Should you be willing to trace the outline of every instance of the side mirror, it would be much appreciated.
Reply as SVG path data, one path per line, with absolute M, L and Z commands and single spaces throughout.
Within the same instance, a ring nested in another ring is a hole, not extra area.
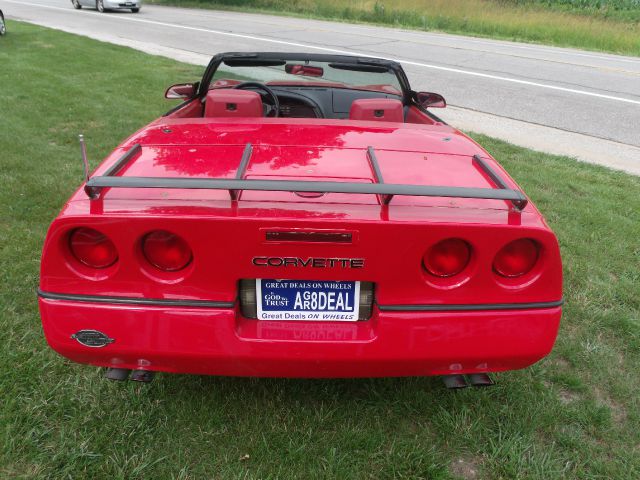
M 195 96 L 197 89 L 197 84 L 186 83 L 184 84 L 179 84 L 173 85 L 168 88 L 165 93 L 165 98 L 170 99 L 184 99 L 184 100 L 192 98 Z
M 418 104 L 425 108 L 446 108 L 446 102 L 443 96 L 439 94 L 430 92 L 417 92 L 416 96 Z

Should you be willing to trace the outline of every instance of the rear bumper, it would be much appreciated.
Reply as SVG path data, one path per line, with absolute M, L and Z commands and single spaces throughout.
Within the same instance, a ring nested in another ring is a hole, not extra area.
M 488 372 L 524 368 L 546 356 L 554 345 L 561 316 L 561 307 L 464 311 L 381 311 L 377 307 L 370 321 L 317 323 L 249 320 L 242 317 L 236 307 L 196 307 L 101 303 L 44 298 L 39 301 L 45 335 L 52 348 L 73 361 L 95 365 L 183 373 L 267 377 L 357 377 L 420 376 L 459 373 Z M 103 348 L 86 347 L 70 337 L 82 329 L 99 330 L 115 340 Z

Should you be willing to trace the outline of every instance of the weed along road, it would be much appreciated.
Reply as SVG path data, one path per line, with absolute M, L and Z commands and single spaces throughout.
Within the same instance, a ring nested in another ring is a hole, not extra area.
M 196 10 L 145 5 L 138 14 L 115 12 L 101 14 L 92 9 L 74 10 L 69 0 L 0 0 L 0 6 L 8 18 L 23 20 L 203 65 L 212 53 L 224 51 L 300 51 L 367 55 L 400 60 L 417 88 L 443 94 L 451 106 L 434 112 L 456 127 L 486 134 L 537 150 L 570 156 L 589 162 L 602 164 L 640 175 L 640 135 L 637 128 L 640 123 L 640 58 L 451 35 L 285 17 L 206 10 Z

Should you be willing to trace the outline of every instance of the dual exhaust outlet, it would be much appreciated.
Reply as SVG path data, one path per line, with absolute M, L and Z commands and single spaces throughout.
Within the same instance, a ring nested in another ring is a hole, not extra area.
M 476 373 L 465 375 L 458 374 L 452 375 L 446 375 L 442 377 L 444 384 L 447 389 L 460 389 L 468 387 L 470 385 L 476 387 L 485 387 L 494 385 L 495 383 L 487 373 Z
M 495 383 L 487 373 L 476 373 L 465 376 L 460 374 L 452 375 L 446 375 L 442 377 L 444 383 L 447 389 L 460 389 L 465 388 L 471 385 L 475 387 L 482 387 L 491 386 Z M 134 370 L 108 367 L 104 376 L 108 379 L 115 381 L 123 381 L 128 380 L 146 383 L 152 382 L 155 373 L 152 371 L 138 369 Z
M 135 381 L 144 383 L 148 383 L 152 381 L 154 376 L 154 372 L 152 371 L 138 369 L 134 370 L 120 368 L 116 368 L 108 367 L 105 373 L 105 377 L 110 380 L 117 381 L 124 381 L 128 379 L 132 381 Z

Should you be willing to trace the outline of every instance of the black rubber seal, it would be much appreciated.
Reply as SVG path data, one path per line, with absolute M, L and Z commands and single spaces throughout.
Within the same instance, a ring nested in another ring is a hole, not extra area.
M 564 300 L 562 299 L 557 301 L 547 302 L 517 303 L 493 304 L 455 304 L 447 305 L 443 304 L 411 305 L 378 305 L 379 311 L 475 311 L 498 310 L 516 310 L 537 309 L 554 308 L 563 305 Z
M 39 297 L 52 300 L 61 300 L 94 303 L 163 306 L 214 308 L 231 308 L 235 307 L 235 302 L 210 301 L 202 300 L 151 299 L 146 298 L 68 294 L 44 292 L 38 288 L 37 293 Z M 517 310 L 553 308 L 563 305 L 564 299 L 548 302 L 490 304 L 455 304 L 447 305 L 441 304 L 411 305 L 377 305 L 380 311 L 476 311 L 499 310 Z
M 210 301 L 202 300 L 153 299 L 130 297 L 66 294 L 47 292 L 38 289 L 37 293 L 39 297 L 51 300 L 58 300 L 82 302 L 92 303 L 113 304 L 141 305 L 162 306 L 192 307 L 209 308 L 234 308 L 235 302 Z

